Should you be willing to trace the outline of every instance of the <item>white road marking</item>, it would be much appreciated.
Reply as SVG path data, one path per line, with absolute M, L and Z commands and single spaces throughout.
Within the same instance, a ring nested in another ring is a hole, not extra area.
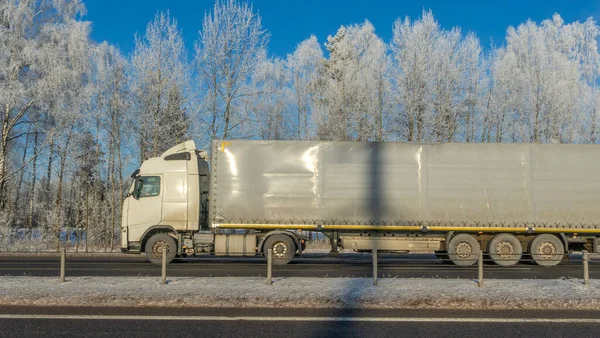
M 574 323 L 595 324 L 600 323 L 600 318 L 492 318 L 461 318 L 443 317 L 439 318 L 407 317 L 279 317 L 245 316 L 146 316 L 124 315 L 46 315 L 24 314 L 0 314 L 0 319 L 43 319 L 66 320 L 132 320 L 155 321 L 232 321 L 287 322 L 429 322 L 433 323 L 438 322 L 465 323 Z

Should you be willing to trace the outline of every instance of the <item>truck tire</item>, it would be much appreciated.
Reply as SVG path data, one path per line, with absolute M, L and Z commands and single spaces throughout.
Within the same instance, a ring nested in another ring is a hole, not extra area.
M 459 234 L 452 237 L 447 247 L 450 260 L 456 265 L 461 266 L 470 266 L 476 263 L 478 259 L 478 255 L 480 251 L 480 247 L 479 243 L 473 236 L 466 234 Z
M 521 260 L 523 251 L 521 243 L 514 235 L 506 233 L 497 234 L 488 244 L 488 252 L 493 262 L 500 266 L 511 266 L 517 264 Z
M 167 234 L 163 233 L 159 233 L 152 236 L 146 243 L 144 248 L 147 259 L 152 263 L 160 265 L 162 264 L 162 252 L 165 245 L 167 246 L 167 264 L 171 262 L 174 258 L 176 254 L 176 242 L 172 237 Z
M 277 234 L 269 237 L 265 242 L 263 248 L 263 252 L 266 258 L 267 257 L 269 248 L 272 250 L 272 259 L 273 265 L 285 265 L 289 263 L 293 258 L 296 252 L 296 248 L 293 240 L 289 236 L 282 234 Z
M 554 266 L 560 263 L 564 256 L 564 246 L 561 240 L 556 236 L 549 234 L 540 234 L 533 239 L 530 244 L 529 249 L 534 262 L 541 266 L 549 267 Z

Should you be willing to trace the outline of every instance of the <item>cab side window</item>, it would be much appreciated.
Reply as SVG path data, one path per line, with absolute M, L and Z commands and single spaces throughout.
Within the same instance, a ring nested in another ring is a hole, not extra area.
M 139 184 L 141 184 L 140 194 L 139 196 L 140 198 L 144 197 L 148 197 L 157 196 L 160 194 L 160 176 L 143 176 L 138 179 Z

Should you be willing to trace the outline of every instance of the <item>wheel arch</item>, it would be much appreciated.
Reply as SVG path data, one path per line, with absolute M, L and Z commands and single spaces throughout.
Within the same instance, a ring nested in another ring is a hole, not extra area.
M 177 232 L 172 226 L 168 225 L 157 225 L 151 227 L 146 230 L 142 236 L 141 245 L 140 250 L 143 251 L 147 242 L 153 235 L 161 233 L 171 233 L 175 234 L 174 239 L 177 247 L 179 246 L 179 242 L 177 237 Z

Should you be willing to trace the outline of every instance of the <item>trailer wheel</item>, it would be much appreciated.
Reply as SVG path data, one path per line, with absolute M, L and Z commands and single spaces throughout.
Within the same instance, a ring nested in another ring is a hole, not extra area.
M 176 254 L 176 245 L 175 241 L 172 237 L 167 234 L 163 233 L 153 235 L 146 243 L 145 246 L 145 253 L 148 260 L 152 263 L 160 265 L 162 264 L 162 257 L 163 247 L 167 245 L 167 264 L 171 262 L 174 258 Z
M 264 243 L 263 251 L 266 258 L 268 254 L 268 249 L 272 250 L 273 265 L 285 265 L 289 263 L 293 258 L 295 254 L 296 250 L 295 245 L 293 241 L 289 236 L 282 234 L 271 235 Z
M 448 254 L 450 259 L 455 265 L 462 266 L 470 266 L 476 263 L 478 258 L 478 255 L 480 251 L 480 247 L 479 243 L 473 236 L 466 234 L 458 234 L 452 238 L 448 244 Z
M 494 263 L 500 266 L 511 266 L 517 264 L 520 260 L 522 256 L 523 250 L 521 243 L 514 235 L 506 233 L 497 234 L 489 243 L 488 250 L 490 257 Z
M 554 266 L 558 264 L 562 261 L 564 254 L 564 245 L 558 237 L 550 234 L 540 234 L 531 241 L 529 249 L 533 259 L 538 265 L 548 267 Z

